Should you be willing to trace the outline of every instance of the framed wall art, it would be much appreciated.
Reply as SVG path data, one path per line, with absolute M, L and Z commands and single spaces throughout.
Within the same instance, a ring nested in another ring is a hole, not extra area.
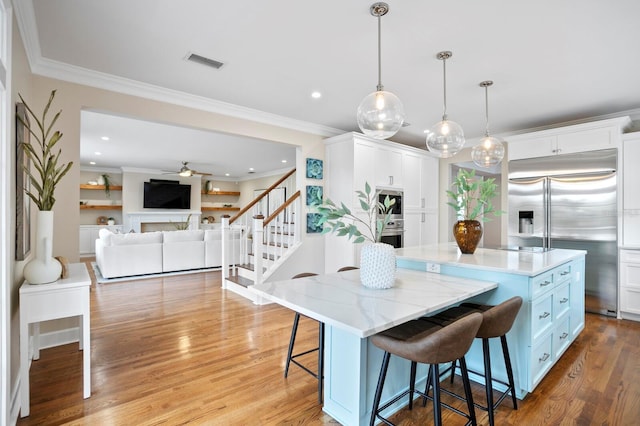
M 308 158 L 306 160 L 306 177 L 312 179 L 323 179 L 323 161 L 318 159 Z
M 323 196 L 323 186 L 315 186 L 307 185 L 306 188 L 306 205 L 309 206 L 319 205 L 322 204 Z
M 30 167 L 30 162 L 29 157 L 25 154 L 22 143 L 29 143 L 30 139 L 30 134 L 28 128 L 22 123 L 29 123 L 25 105 L 17 102 L 16 107 L 16 215 L 15 261 L 25 260 L 31 250 L 31 217 L 30 219 L 31 202 L 30 198 L 26 195 L 25 190 L 30 190 L 30 183 L 27 172 Z
M 307 213 L 307 233 L 321 233 L 323 229 L 323 225 L 319 224 L 319 223 L 321 216 L 319 213 Z

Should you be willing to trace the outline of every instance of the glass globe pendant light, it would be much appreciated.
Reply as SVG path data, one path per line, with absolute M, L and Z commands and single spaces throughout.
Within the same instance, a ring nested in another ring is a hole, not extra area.
M 437 59 L 442 60 L 443 62 L 444 101 L 443 116 L 442 120 L 430 128 L 427 133 L 426 144 L 429 151 L 440 157 L 445 158 L 452 157 L 464 147 L 465 141 L 464 134 L 461 126 L 455 122 L 448 120 L 446 101 L 446 60 L 452 56 L 452 52 L 448 51 L 442 51 L 437 54 Z
M 378 84 L 376 90 L 365 97 L 357 108 L 357 122 L 361 130 L 366 135 L 378 139 L 386 139 L 394 135 L 402 126 L 405 116 L 403 104 L 395 94 L 384 90 L 381 80 L 381 17 L 385 15 L 389 9 L 388 4 L 381 2 L 373 4 L 370 9 L 371 14 L 378 18 Z
M 504 156 L 504 145 L 500 139 L 489 135 L 489 117 L 488 94 L 488 87 L 494 84 L 490 80 L 479 83 L 480 87 L 484 87 L 485 91 L 485 101 L 486 121 L 485 136 L 480 140 L 479 144 L 472 148 L 472 159 L 475 164 L 483 168 L 491 168 L 501 162 Z

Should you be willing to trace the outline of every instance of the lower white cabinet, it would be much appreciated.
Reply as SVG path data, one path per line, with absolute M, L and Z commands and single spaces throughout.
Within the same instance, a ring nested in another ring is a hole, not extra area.
M 630 250 L 622 249 L 620 252 L 620 309 L 622 317 L 635 320 L 640 320 L 640 250 Z
M 114 232 L 122 232 L 123 228 L 123 225 L 114 225 L 110 226 L 106 225 L 80 225 L 79 230 L 79 253 L 81 257 L 95 254 L 95 242 L 99 235 L 100 229 L 108 229 Z

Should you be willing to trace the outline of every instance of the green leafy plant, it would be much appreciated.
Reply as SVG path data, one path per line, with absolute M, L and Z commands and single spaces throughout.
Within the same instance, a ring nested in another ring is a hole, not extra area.
M 25 189 L 26 193 L 41 211 L 51 211 L 56 201 L 54 195 L 56 186 L 72 167 L 73 162 L 58 165 L 61 149 L 55 152 L 55 146 L 62 136 L 61 132 L 52 130 L 62 111 L 57 112 L 49 124 L 47 124 L 47 115 L 57 90 L 53 90 L 40 119 L 30 108 L 21 95 L 18 96 L 38 128 L 34 130 L 31 120 L 24 120 L 19 115 L 18 118 L 28 131 L 35 141 L 23 142 L 21 145 L 25 153 L 31 161 L 36 171 L 26 170 L 32 189 Z
M 339 236 L 346 236 L 355 243 L 360 243 L 365 241 L 376 242 L 380 242 L 382 233 L 390 219 L 391 213 L 391 208 L 395 203 L 395 199 L 391 199 L 387 196 L 382 203 L 378 201 L 379 197 L 379 192 L 372 192 L 370 185 L 365 183 L 365 191 L 356 191 L 359 201 L 361 209 L 367 214 L 367 220 L 364 220 L 352 213 L 350 209 L 343 203 L 339 207 L 328 198 L 325 203 L 318 206 L 317 210 L 320 215 L 319 225 L 326 225 L 322 232 L 324 234 L 334 232 Z M 364 233 L 359 230 L 358 223 L 365 231 Z M 380 219 L 379 214 L 385 215 Z M 351 221 L 345 223 L 345 219 Z
M 190 225 L 190 222 L 192 214 L 189 214 L 186 219 L 185 221 L 181 222 L 175 222 L 177 223 L 171 222 L 176 229 L 177 230 L 188 230 Z
M 452 184 L 452 190 L 448 190 L 447 194 L 451 201 L 446 203 L 455 210 L 459 218 L 466 220 L 479 220 L 484 222 L 490 220 L 489 215 L 499 216 L 505 212 L 500 210 L 496 210 L 492 203 L 492 199 L 498 194 L 497 190 L 498 186 L 495 182 L 494 178 L 485 179 L 475 175 L 475 170 L 460 169 Z
M 109 174 L 103 174 L 101 175 L 104 181 L 104 187 L 105 193 L 108 198 L 110 198 L 110 194 L 111 178 Z

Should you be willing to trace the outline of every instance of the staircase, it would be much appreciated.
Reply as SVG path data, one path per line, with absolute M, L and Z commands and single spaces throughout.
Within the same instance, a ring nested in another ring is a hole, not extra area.
M 286 198 L 285 202 L 266 218 L 261 215 L 253 215 L 252 209 L 275 189 L 289 179 L 294 180 L 295 168 L 281 178 L 246 206 L 233 218 L 222 217 L 222 254 L 223 288 L 227 289 L 241 295 L 257 304 L 269 303 L 249 290 L 252 285 L 263 282 L 277 270 L 291 255 L 300 245 L 300 220 L 296 220 L 301 215 L 301 199 L 299 191 Z M 231 253 L 235 253 L 234 259 L 229 258 Z

